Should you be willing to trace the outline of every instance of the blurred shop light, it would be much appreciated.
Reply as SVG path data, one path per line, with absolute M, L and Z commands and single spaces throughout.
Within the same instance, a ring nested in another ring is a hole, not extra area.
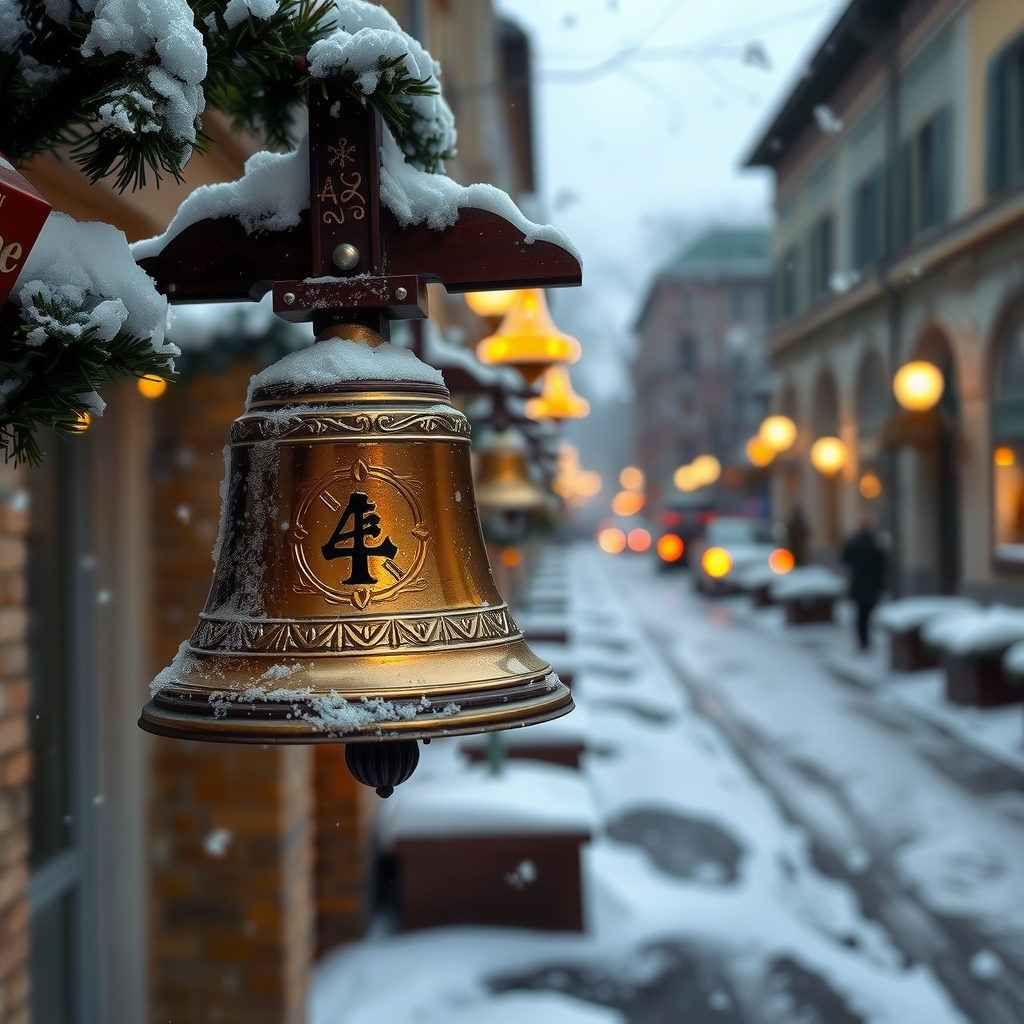
M 721 463 L 713 455 L 703 454 L 694 459 L 690 465 L 695 476 L 701 486 L 707 486 L 716 482 L 721 474 Z
M 902 407 L 910 411 L 926 411 L 937 404 L 944 391 L 944 381 L 942 373 L 934 364 L 924 361 L 915 361 L 903 365 L 897 372 L 893 381 L 893 388 L 895 396 Z
M 810 455 L 811 463 L 819 472 L 828 477 L 834 476 L 840 472 L 847 460 L 847 452 L 845 444 L 837 437 L 825 436 L 815 441 L 811 448 Z
M 781 415 L 772 415 L 763 420 L 760 426 L 758 436 L 763 443 L 769 447 L 776 453 L 781 453 L 791 448 L 796 439 L 797 433 L 797 427 L 793 420 L 787 416 Z
M 657 554 L 664 562 L 674 562 L 679 560 L 683 556 L 685 549 L 684 541 L 677 534 L 667 533 L 659 538 L 656 547 Z
M 999 446 L 994 451 L 993 456 L 995 465 L 1002 467 L 1010 467 L 1014 465 L 1016 461 L 1015 453 L 1012 448 L 1005 446 Z
M 702 567 L 707 575 L 713 578 L 720 578 L 726 575 L 732 568 L 732 558 L 728 551 L 720 547 L 710 547 L 704 552 L 701 562 Z
M 612 510 L 618 516 L 627 517 L 636 514 L 643 508 L 645 501 L 644 495 L 633 491 L 620 491 L 614 497 L 611 504 Z
M 881 480 L 874 472 L 867 472 L 860 478 L 859 485 L 860 494 L 866 499 L 873 500 L 881 495 L 883 488 Z
M 626 538 L 622 530 L 614 527 L 610 527 L 600 530 L 597 536 L 597 541 L 602 550 L 611 554 L 617 554 L 622 552 L 626 546 Z
M 773 572 L 780 575 L 784 575 L 794 569 L 795 561 L 794 555 L 788 549 L 778 548 L 771 552 L 768 559 L 769 566 Z
M 640 528 L 635 528 L 628 533 L 627 540 L 628 547 L 631 551 L 639 553 L 648 550 L 651 544 L 651 535 L 646 529 Z
M 632 491 L 639 491 L 643 490 L 645 483 L 645 477 L 643 472 L 638 467 L 632 466 L 627 466 L 619 473 L 619 482 L 624 489 Z
M 745 451 L 748 459 L 753 466 L 760 468 L 768 466 L 775 458 L 776 450 L 761 439 L 760 434 L 747 440 Z

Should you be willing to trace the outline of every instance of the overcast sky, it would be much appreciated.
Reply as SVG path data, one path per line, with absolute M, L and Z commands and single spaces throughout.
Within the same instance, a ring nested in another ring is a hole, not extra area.
M 584 357 L 572 372 L 577 388 L 592 398 L 627 396 L 631 325 L 653 272 L 700 230 L 716 224 L 770 224 L 771 176 L 764 171 L 743 170 L 743 159 L 847 0 L 496 0 L 496 6 L 523 26 L 532 40 L 536 87 L 534 96 L 540 187 L 546 217 L 569 234 L 584 256 L 584 288 L 557 293 L 555 318 L 584 344 Z

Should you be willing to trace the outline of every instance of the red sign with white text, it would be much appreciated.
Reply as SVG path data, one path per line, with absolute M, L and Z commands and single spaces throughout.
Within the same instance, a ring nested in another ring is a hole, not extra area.
M 0 153 L 0 304 L 6 301 L 13 289 L 22 268 L 51 210 L 51 206 L 28 181 Z

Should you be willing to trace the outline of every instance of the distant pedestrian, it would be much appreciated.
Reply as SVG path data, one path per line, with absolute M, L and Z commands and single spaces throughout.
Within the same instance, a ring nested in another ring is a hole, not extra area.
M 809 527 L 798 504 L 794 510 L 787 524 L 787 546 L 793 556 L 795 565 L 800 566 L 806 564 L 806 551 L 809 534 Z
M 884 588 L 886 569 L 886 554 L 877 542 L 869 519 L 865 516 L 861 520 L 858 530 L 845 542 L 841 555 L 842 561 L 851 569 L 850 595 L 857 607 L 856 628 L 860 649 L 869 648 L 869 628 L 870 616 Z

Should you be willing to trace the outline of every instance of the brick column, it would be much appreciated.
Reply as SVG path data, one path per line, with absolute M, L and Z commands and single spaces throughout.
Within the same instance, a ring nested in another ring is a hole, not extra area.
M 27 964 L 30 940 L 30 908 L 27 895 L 29 838 L 28 831 L 30 759 L 27 714 L 30 693 L 26 636 L 25 536 L 28 520 L 26 493 L 19 487 L 19 475 L 11 465 L 0 464 L 0 1020 L 5 1024 L 27 1024 L 29 1017 Z
M 326 744 L 315 747 L 315 832 L 316 947 L 318 956 L 332 948 L 360 937 L 366 929 L 371 871 L 370 830 L 368 822 L 375 809 L 371 801 L 379 800 L 370 788 L 362 786 L 353 779 L 345 763 L 344 744 Z
M 154 744 L 150 816 L 151 906 L 151 1022 L 162 1024 L 302 1024 L 313 949 L 312 751 L 304 747 L 262 747 L 160 740 Z M 180 642 L 192 631 L 209 590 L 223 470 L 222 450 L 232 420 L 241 413 L 251 367 L 234 366 L 223 376 L 202 375 L 186 386 L 172 387 L 156 406 L 153 513 L 154 672 L 169 662 Z
M 312 954 L 312 855 L 310 750 L 304 747 L 269 748 L 159 740 L 154 757 L 152 900 L 152 1021 L 185 1024 L 302 1024 Z

